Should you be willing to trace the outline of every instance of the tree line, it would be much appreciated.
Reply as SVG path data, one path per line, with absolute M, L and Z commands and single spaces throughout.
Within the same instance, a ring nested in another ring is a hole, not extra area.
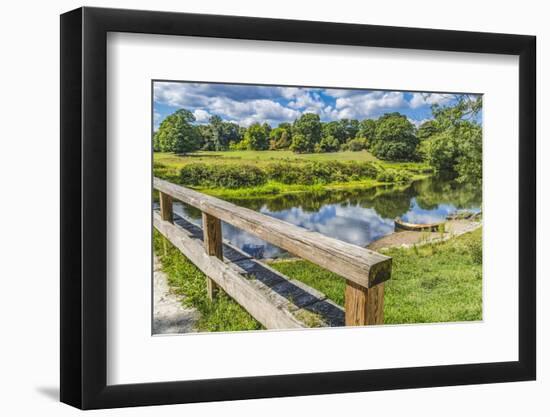
M 285 122 L 273 128 L 267 123 L 254 123 L 245 128 L 235 123 L 224 121 L 218 116 L 212 116 L 207 124 L 197 124 L 193 113 L 185 109 L 181 109 L 165 118 L 154 135 L 153 144 L 155 151 L 183 154 L 200 150 L 218 151 L 233 150 L 290 150 L 296 153 L 333 152 L 344 150 L 356 151 L 367 150 L 379 159 L 393 161 L 425 161 L 437 171 L 455 175 L 460 181 L 481 182 L 482 128 L 475 118 L 481 110 L 481 98 L 474 98 L 464 95 L 457 95 L 454 104 L 449 106 L 432 105 L 433 119 L 425 122 L 418 128 L 404 115 L 397 112 L 387 113 L 377 119 L 343 119 L 323 123 L 316 113 L 305 113 L 291 123 Z
M 212 116 L 208 124 L 198 125 L 193 114 L 185 109 L 181 109 L 164 119 L 154 137 L 154 151 L 181 153 L 187 153 L 199 150 L 219 151 L 232 150 L 279 150 L 288 149 L 297 153 L 334 152 L 341 150 L 359 151 L 365 149 L 371 150 L 374 154 L 382 159 L 397 160 L 411 160 L 415 158 L 415 151 L 418 144 L 415 127 L 405 116 L 398 113 L 389 113 L 377 120 L 367 119 L 360 121 L 353 119 L 344 119 L 328 122 L 322 122 L 316 113 L 305 113 L 292 123 L 280 123 L 275 129 L 266 123 L 253 123 L 247 129 L 235 123 L 224 121 L 218 116 Z

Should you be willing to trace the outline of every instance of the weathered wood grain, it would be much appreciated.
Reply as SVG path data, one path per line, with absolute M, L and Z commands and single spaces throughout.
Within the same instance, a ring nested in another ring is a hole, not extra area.
M 161 218 L 166 221 L 173 223 L 173 200 L 171 196 L 163 192 L 159 192 L 159 197 Z M 165 257 L 168 253 L 168 248 L 167 243 L 164 238 L 162 242 L 163 244 L 163 251 Z
M 345 297 L 345 326 L 355 326 L 376 325 L 384 323 L 384 283 L 382 283 L 370 288 L 365 288 L 353 282 L 348 280 L 346 284 Z
M 209 256 L 214 256 L 223 261 L 223 243 L 221 221 L 215 217 L 203 212 L 202 214 L 204 247 L 206 252 Z M 206 281 L 207 289 L 207 293 L 210 300 L 213 300 L 217 289 L 216 283 L 211 279 L 207 277 Z
M 323 235 L 262 214 L 163 180 L 155 177 L 153 186 L 160 191 L 170 195 L 174 198 L 197 208 L 206 213 L 234 226 L 253 234 L 264 240 L 284 249 L 297 256 L 315 263 L 320 266 L 338 274 L 359 285 L 368 288 L 390 279 L 391 273 L 391 258 L 367 249 L 331 238 Z
M 170 195 L 163 192 L 159 192 L 160 210 L 161 218 L 166 221 L 173 222 L 173 199 Z
M 257 280 L 248 278 L 240 274 L 228 264 L 217 258 L 210 256 L 205 252 L 203 244 L 197 239 L 184 231 L 178 226 L 167 221 L 163 221 L 158 213 L 153 213 L 154 227 L 165 237 L 206 275 L 213 279 L 224 291 L 244 308 L 257 320 L 268 329 L 287 329 L 308 327 L 304 322 L 295 317 L 289 309 L 280 307 L 288 300 L 274 292 Z

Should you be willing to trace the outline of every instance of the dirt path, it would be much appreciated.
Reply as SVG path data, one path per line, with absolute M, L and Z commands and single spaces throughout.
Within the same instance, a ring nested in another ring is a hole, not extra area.
M 449 239 L 474 230 L 481 226 L 481 222 L 477 222 L 468 220 L 452 220 L 446 222 L 446 233 L 432 232 L 402 231 L 393 233 L 382 238 L 374 242 L 367 246 L 369 249 L 376 250 L 393 247 L 409 247 L 415 245 L 419 245 L 447 240 Z
M 195 324 L 199 318 L 199 314 L 197 310 L 193 308 L 187 308 L 182 305 L 182 297 L 171 292 L 166 274 L 161 269 L 161 265 L 159 260 L 155 255 L 154 260 L 154 284 L 153 288 L 154 294 L 153 334 L 172 334 L 196 332 Z

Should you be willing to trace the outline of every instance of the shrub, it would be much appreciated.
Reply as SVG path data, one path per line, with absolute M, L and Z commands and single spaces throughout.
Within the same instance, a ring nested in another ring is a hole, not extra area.
M 212 176 L 212 166 L 202 163 L 195 163 L 184 166 L 180 171 L 180 180 L 183 185 L 196 186 L 200 186 L 206 183 L 211 180 Z
M 256 166 L 250 165 L 209 165 L 201 163 L 195 163 L 184 166 L 180 171 L 180 180 L 184 185 L 206 187 L 238 188 L 259 186 L 267 183 L 267 176 L 265 172 Z
M 265 170 L 267 175 L 269 179 L 285 184 L 294 184 L 298 183 L 299 171 L 300 166 L 287 162 L 279 162 L 275 163 L 272 163 L 266 166 Z
M 268 180 L 290 185 L 294 184 L 301 185 L 327 184 L 337 182 L 344 182 L 369 178 L 381 178 L 376 166 L 369 162 L 345 162 L 333 161 L 319 162 L 315 161 L 300 163 L 286 161 L 269 163 L 262 168 L 252 165 L 238 165 L 234 164 L 218 165 L 199 163 L 192 163 L 183 167 L 180 171 L 178 180 L 184 185 L 208 188 L 216 187 L 227 188 L 239 188 L 259 186 L 266 184 Z M 409 175 L 392 170 L 387 171 L 383 181 L 392 182 L 405 181 L 409 179 Z
M 310 162 L 298 164 L 289 163 L 289 162 L 269 164 L 266 168 L 266 173 L 269 179 L 286 184 L 295 184 L 310 185 L 318 183 L 324 184 L 334 182 L 344 182 L 352 180 L 358 180 L 362 178 L 375 178 L 378 171 L 374 165 L 370 163 L 327 161 L 329 162 Z
M 401 183 L 410 181 L 411 176 L 408 172 L 404 171 L 399 171 L 391 169 L 386 169 L 388 170 L 383 170 L 378 173 L 376 177 L 377 180 L 383 182 L 390 182 Z
M 227 188 L 232 188 L 251 187 L 263 185 L 267 182 L 267 176 L 263 170 L 253 165 L 235 165 L 221 165 L 215 166 L 212 173 L 213 177 L 212 180 L 215 186 Z

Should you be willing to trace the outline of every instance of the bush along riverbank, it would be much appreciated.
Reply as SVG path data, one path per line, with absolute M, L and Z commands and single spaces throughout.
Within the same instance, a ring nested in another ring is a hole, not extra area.
M 397 164 L 390 166 L 378 162 L 332 161 L 318 161 L 284 162 L 276 161 L 260 165 L 246 164 L 189 163 L 178 169 L 156 162 L 154 166 L 154 175 L 172 182 L 197 189 L 209 194 L 221 196 L 234 197 L 273 195 L 295 192 L 313 191 L 322 189 L 370 187 L 387 184 L 403 184 L 429 176 L 432 169 L 421 164 Z

